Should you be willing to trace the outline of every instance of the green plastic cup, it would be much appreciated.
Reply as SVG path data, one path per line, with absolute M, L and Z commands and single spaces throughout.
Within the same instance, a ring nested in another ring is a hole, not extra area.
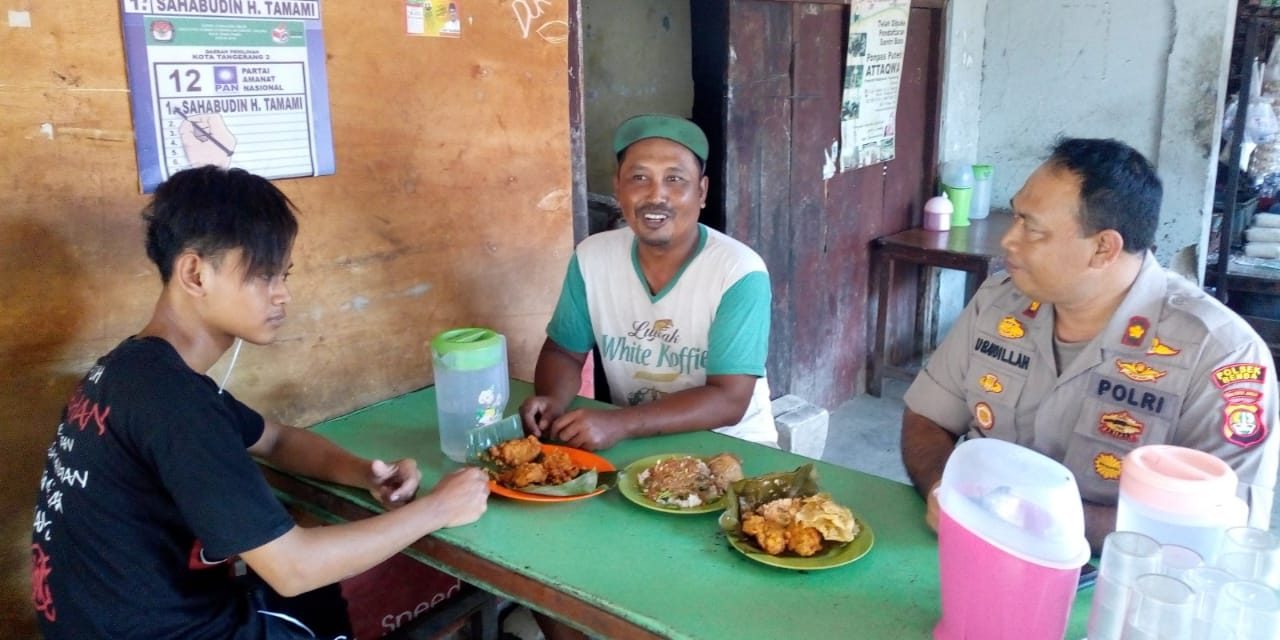
M 951 227 L 966 227 L 970 225 L 969 214 L 973 188 L 969 187 L 958 188 L 943 184 L 943 190 L 953 205 L 953 212 L 951 218 Z

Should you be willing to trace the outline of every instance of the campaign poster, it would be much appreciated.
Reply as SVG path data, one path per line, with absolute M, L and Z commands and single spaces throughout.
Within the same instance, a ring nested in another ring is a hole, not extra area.
M 841 110 L 841 172 L 892 160 L 895 156 L 895 121 L 911 0 L 852 0 L 848 47 Z
M 123 31 L 141 187 L 147 194 L 174 173 L 190 167 L 209 165 L 236 167 L 270 179 L 333 174 L 335 168 L 319 0 L 122 0 Z
M 457 38 L 462 34 L 460 0 L 405 0 L 406 33 L 413 36 Z

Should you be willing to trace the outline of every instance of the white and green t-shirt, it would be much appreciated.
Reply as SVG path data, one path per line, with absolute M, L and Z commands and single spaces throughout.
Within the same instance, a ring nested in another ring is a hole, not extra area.
M 751 441 L 777 446 L 765 368 L 771 312 L 771 288 L 764 260 L 745 244 L 699 224 L 699 239 L 693 255 L 664 289 L 652 295 L 638 263 L 635 234 L 628 228 L 598 233 L 581 242 L 569 264 L 561 295 L 547 331 L 549 338 L 566 350 L 583 353 L 598 347 L 614 403 L 630 406 L 646 403 L 670 393 L 705 385 L 707 375 L 749 375 L 757 377 L 753 398 L 739 423 L 715 431 Z

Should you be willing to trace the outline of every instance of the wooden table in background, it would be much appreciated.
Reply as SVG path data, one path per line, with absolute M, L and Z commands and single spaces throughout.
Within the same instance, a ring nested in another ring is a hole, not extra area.
M 906 263 L 916 270 L 917 296 L 922 279 L 920 267 L 934 267 L 966 271 L 965 300 L 966 305 L 983 281 L 993 272 L 1003 267 L 1003 250 L 999 242 L 1012 223 L 1012 215 L 1003 211 L 992 211 L 988 218 L 971 221 L 970 226 L 954 228 L 948 231 L 931 231 L 915 228 L 873 240 L 873 255 L 874 293 L 877 311 L 871 367 L 867 390 L 870 395 L 880 397 L 884 376 L 889 375 L 908 376 L 908 372 L 890 361 L 888 350 L 891 300 L 890 291 L 899 263 Z

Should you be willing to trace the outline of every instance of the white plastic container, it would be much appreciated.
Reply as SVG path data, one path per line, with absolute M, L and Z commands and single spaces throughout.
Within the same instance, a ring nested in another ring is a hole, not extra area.
M 457 462 L 465 462 L 468 438 L 467 433 L 470 429 L 495 422 L 502 418 L 509 398 L 509 383 L 505 337 L 491 330 L 482 328 L 461 328 L 444 331 L 431 340 L 433 370 L 436 393 L 438 425 L 442 452 L 449 458 Z
M 951 217 L 953 213 L 953 207 L 948 197 L 944 194 L 933 197 L 926 201 L 923 208 L 923 229 L 933 231 L 948 231 L 950 227 Z
M 935 640 L 1062 638 L 1076 593 L 1080 569 L 1091 553 L 1085 536 L 1083 510 L 1075 477 L 1065 466 L 1030 449 L 998 439 L 974 439 L 959 445 L 948 460 L 939 489 L 939 553 L 942 617 L 932 633 Z
M 969 214 L 970 220 L 983 219 L 988 217 L 990 209 L 993 172 L 993 166 L 988 164 L 974 164 L 972 168 L 974 179 L 973 196 Z
M 1215 560 L 1224 532 L 1230 527 L 1246 525 L 1248 516 L 1248 505 L 1236 495 L 1238 480 L 1235 472 L 1221 459 L 1202 451 L 1170 445 L 1149 445 L 1132 450 L 1123 461 L 1117 510 L 1117 530 L 1141 532 L 1163 544 L 1175 544 L 1191 548 L 1212 564 Z

